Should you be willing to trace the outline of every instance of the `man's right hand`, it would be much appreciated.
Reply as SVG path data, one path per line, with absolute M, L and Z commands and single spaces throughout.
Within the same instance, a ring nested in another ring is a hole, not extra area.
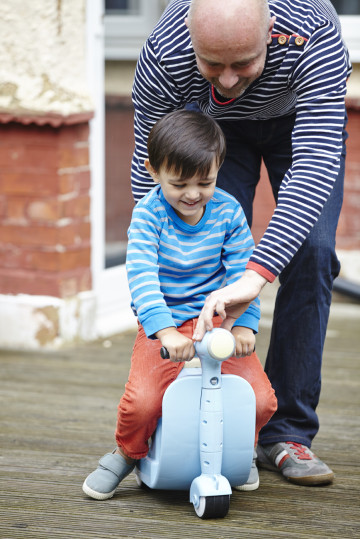
M 210 331 L 213 327 L 212 321 L 215 311 L 224 320 L 221 327 L 230 330 L 235 322 L 246 310 L 250 304 L 260 293 L 262 289 L 268 281 L 258 273 L 252 270 L 246 270 L 241 278 L 237 281 L 223 288 L 213 292 L 208 296 L 199 317 L 193 336 L 194 341 L 201 341 L 206 331 Z

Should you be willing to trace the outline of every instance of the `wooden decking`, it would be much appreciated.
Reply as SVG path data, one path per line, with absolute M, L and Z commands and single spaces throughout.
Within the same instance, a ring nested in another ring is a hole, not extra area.
M 126 379 L 134 334 L 130 332 L 119 335 L 104 343 L 98 342 L 55 352 L 30 353 L 1 351 L 0 356 L 1 379 L 0 396 L 1 433 L 0 479 L 0 537 L 4 539 L 25 538 L 143 538 L 202 538 L 206 539 L 253 538 L 360 538 L 360 472 L 359 443 L 360 365 L 359 360 L 360 330 L 360 305 L 336 303 L 332 312 L 324 357 L 322 397 L 318 410 L 322 427 L 312 447 L 336 472 L 336 479 L 333 485 L 326 487 L 301 487 L 290 484 L 277 474 L 260 470 L 260 490 L 248 493 L 234 492 L 231 497 L 230 510 L 226 519 L 203 521 L 196 516 L 185 492 L 168 492 L 139 489 L 133 474 L 124 480 L 113 499 L 98 503 L 83 495 L 81 488 L 84 478 L 96 465 L 98 458 L 114 446 L 113 435 L 116 407 Z M 271 308 L 266 309 L 257 343 L 258 354 L 263 358 L 268 340 Z

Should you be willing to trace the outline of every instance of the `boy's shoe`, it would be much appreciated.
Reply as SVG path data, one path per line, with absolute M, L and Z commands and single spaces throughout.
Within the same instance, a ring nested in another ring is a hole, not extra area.
M 256 461 L 257 455 L 255 450 L 254 452 L 254 456 L 253 457 L 252 464 L 248 480 L 245 484 L 237 486 L 234 486 L 233 488 L 240 491 L 252 491 L 258 489 L 260 484 L 259 480 L 259 476 L 258 469 L 256 465 Z
M 333 482 L 334 474 L 330 468 L 323 462 L 306 446 L 295 442 L 280 442 L 278 443 L 263 445 L 257 447 L 258 460 L 257 461 L 259 466 L 270 470 L 279 472 L 292 483 L 309 486 L 327 484 Z
M 96 470 L 91 473 L 85 480 L 82 487 L 83 492 L 92 498 L 99 500 L 104 500 L 112 497 L 115 492 L 116 488 L 119 484 L 135 467 L 135 461 L 132 465 L 127 464 L 124 458 L 119 453 L 108 453 L 99 460 L 99 465 Z

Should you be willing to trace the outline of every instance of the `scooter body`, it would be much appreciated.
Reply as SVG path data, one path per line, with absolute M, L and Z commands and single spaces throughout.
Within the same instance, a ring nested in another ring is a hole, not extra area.
M 219 328 L 207 333 L 202 341 L 195 345 L 197 355 L 201 362 L 201 368 L 184 368 L 178 377 L 167 389 L 163 397 L 162 414 L 152 439 L 149 454 L 138 462 L 136 472 L 138 481 L 153 489 L 186 490 L 190 489 L 190 499 L 198 515 L 204 518 L 226 515 L 228 509 L 231 487 L 242 485 L 247 481 L 251 469 L 254 447 L 255 425 L 255 395 L 250 385 L 246 380 L 234 375 L 221 375 L 221 362 L 234 354 L 235 343 L 232 333 Z M 206 501 L 212 499 L 212 509 L 206 511 Z

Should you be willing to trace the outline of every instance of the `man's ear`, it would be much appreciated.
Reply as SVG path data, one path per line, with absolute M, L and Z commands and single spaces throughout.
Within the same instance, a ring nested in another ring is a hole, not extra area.
M 146 169 L 151 176 L 153 180 L 155 183 L 159 183 L 159 181 L 157 173 L 150 163 L 149 158 L 145 159 L 144 164 Z
M 270 19 L 269 23 L 268 34 L 267 44 L 270 44 L 272 40 L 272 33 L 276 19 L 276 16 L 272 16 Z

